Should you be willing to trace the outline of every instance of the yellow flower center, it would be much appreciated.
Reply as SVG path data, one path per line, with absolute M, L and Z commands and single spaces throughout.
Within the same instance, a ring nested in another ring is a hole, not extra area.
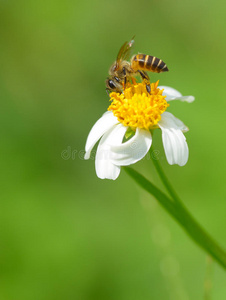
M 151 84 L 151 94 L 148 93 L 146 89 L 146 85 L 143 83 L 128 84 L 123 93 L 119 93 L 113 92 L 110 95 L 110 99 L 112 102 L 108 109 L 108 110 L 113 112 L 113 113 L 124 126 L 128 126 L 134 128 L 152 129 L 156 128 L 158 123 L 161 119 L 161 114 L 166 110 L 169 105 L 165 99 L 167 97 L 162 95 L 163 91 L 158 88 L 159 81 Z

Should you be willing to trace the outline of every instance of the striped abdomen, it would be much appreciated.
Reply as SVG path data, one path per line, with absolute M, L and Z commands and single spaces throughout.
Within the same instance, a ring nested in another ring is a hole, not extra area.
M 140 70 L 144 70 L 154 72 L 160 73 L 161 72 L 169 71 L 165 63 L 160 59 L 156 57 L 148 55 L 143 54 L 140 54 L 133 56 L 131 60 L 131 66 L 134 71 Z

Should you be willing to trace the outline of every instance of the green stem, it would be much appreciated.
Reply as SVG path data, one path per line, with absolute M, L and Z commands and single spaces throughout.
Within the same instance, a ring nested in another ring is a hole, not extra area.
M 153 163 L 163 183 L 170 195 L 174 201 L 175 205 L 177 205 L 178 210 L 183 217 L 183 221 L 184 223 L 185 221 L 187 229 L 189 226 L 189 231 L 191 232 L 196 231 L 201 229 L 202 232 L 206 234 L 201 234 L 199 236 L 202 242 L 202 243 L 206 244 L 211 251 L 212 247 L 212 243 L 213 241 L 207 234 L 200 226 L 188 211 L 184 205 L 174 189 L 170 183 L 163 170 L 158 160 L 152 155 L 151 155 Z M 154 153 L 155 149 L 154 151 L 153 145 L 150 151 Z M 220 247 L 215 243 L 217 242 L 214 242 L 215 246 Z M 214 253 L 212 253 L 212 256 L 214 256 Z M 223 256 L 226 256 L 225 252 Z
M 173 188 L 165 174 L 159 162 L 158 157 L 156 157 L 153 155 L 152 154 L 156 152 L 155 151 L 153 147 L 153 145 L 150 150 L 152 161 L 163 183 L 173 200 L 177 203 L 181 205 L 183 205 L 182 202 L 176 192 Z
M 154 185 L 143 176 L 133 169 L 129 167 L 124 167 L 125 171 L 144 189 L 150 194 L 154 196 L 160 203 L 177 221 L 184 229 L 191 238 L 202 248 L 209 254 L 218 261 L 219 264 L 226 269 L 226 253 L 218 245 L 205 231 L 196 221 L 190 214 L 184 206 L 171 202 L 173 201 Z

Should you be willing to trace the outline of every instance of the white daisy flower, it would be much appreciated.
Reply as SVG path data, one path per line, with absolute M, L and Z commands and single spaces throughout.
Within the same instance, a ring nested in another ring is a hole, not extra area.
M 104 179 L 111 179 L 115 180 L 119 175 L 121 166 L 127 166 L 135 163 L 140 160 L 146 155 L 150 148 L 152 143 L 152 137 L 151 130 L 159 128 L 162 130 L 162 136 L 163 144 L 167 160 L 169 164 L 177 164 L 182 167 L 187 163 L 189 154 L 188 146 L 184 134 L 188 129 L 183 122 L 178 119 L 166 110 L 169 105 L 168 101 L 178 100 L 190 103 L 194 101 L 194 96 L 182 96 L 180 92 L 170 87 L 164 86 L 158 86 L 158 81 L 151 84 L 151 94 L 147 94 L 145 83 L 137 83 L 126 88 L 122 94 L 112 92 L 110 95 L 112 102 L 108 109 L 99 120 L 95 123 L 90 132 L 87 139 L 85 149 L 85 159 L 89 159 L 92 150 L 96 143 L 100 140 L 97 150 L 95 160 L 96 173 L 99 178 Z M 134 135 L 128 140 L 124 142 L 127 131 L 134 131 Z

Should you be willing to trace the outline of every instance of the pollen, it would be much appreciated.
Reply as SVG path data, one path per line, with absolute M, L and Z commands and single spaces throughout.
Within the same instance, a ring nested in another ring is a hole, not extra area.
M 161 114 L 166 110 L 169 105 L 165 99 L 167 97 L 162 95 L 163 91 L 158 88 L 159 81 L 151 84 L 151 94 L 148 93 L 146 89 L 146 84 L 142 83 L 138 83 L 130 84 L 125 88 L 123 93 L 119 93 L 113 92 L 110 95 L 110 101 L 112 101 L 108 109 L 110 111 L 115 115 L 120 123 L 127 127 L 128 126 L 132 128 L 138 128 L 150 130 L 158 127 L 158 123 L 161 119 Z

